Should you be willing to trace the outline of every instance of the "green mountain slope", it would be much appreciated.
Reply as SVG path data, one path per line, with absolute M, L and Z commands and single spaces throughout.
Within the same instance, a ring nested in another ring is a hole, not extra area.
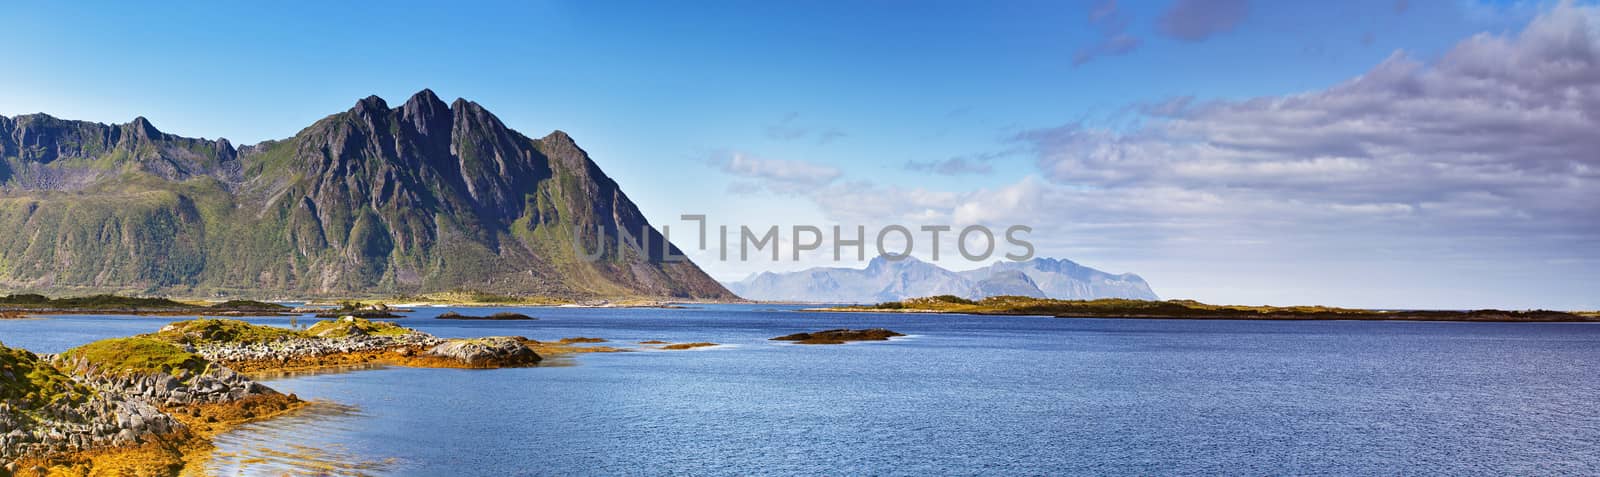
M 426 89 L 395 109 L 376 96 L 365 98 L 348 111 L 326 117 L 290 138 L 235 149 L 229 142 L 164 135 L 142 117 L 124 126 L 62 120 L 39 114 L 0 119 L 0 287 L 16 291 L 106 290 L 200 295 L 219 292 L 239 296 L 332 296 L 469 290 L 492 293 L 580 298 L 635 296 L 719 299 L 733 296 L 692 263 L 661 261 L 663 239 L 633 204 L 570 137 L 559 131 L 537 140 L 513 131 L 476 103 L 458 99 L 448 106 Z M 582 231 L 586 251 L 604 242 L 607 252 L 597 261 L 584 260 L 575 249 L 574 230 Z M 649 243 L 649 257 L 630 247 L 617 252 L 619 231 Z

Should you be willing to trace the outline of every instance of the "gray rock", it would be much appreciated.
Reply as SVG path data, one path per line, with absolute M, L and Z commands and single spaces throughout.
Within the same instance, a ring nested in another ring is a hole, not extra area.
M 517 339 L 510 337 L 488 337 L 482 338 L 448 340 L 429 349 L 427 355 L 453 359 L 469 365 L 491 364 L 504 365 L 527 364 L 536 363 L 542 359 L 537 354 Z

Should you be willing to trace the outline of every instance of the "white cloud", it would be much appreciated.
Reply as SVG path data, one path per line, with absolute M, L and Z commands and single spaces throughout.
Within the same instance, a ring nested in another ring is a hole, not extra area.
M 1149 120 L 1133 130 L 1116 131 L 1073 125 L 1023 132 L 1018 139 L 1032 146 L 1045 177 L 1060 185 L 1106 191 L 1164 188 L 1208 193 L 1229 204 L 1229 215 L 1278 214 L 1280 204 L 1295 204 L 1288 217 L 1315 218 L 1319 211 L 1356 212 L 1420 221 L 1435 230 L 1461 231 L 1487 227 L 1600 234 L 1593 197 L 1600 196 L 1600 182 L 1594 173 L 1600 166 L 1600 37 L 1595 9 L 1563 4 L 1536 18 L 1517 36 L 1481 34 L 1462 41 L 1432 65 L 1398 52 L 1362 75 L 1324 90 L 1238 101 L 1195 102 L 1187 97 L 1140 109 Z
M 762 185 L 775 192 L 796 192 L 814 189 L 832 183 L 843 174 L 838 168 L 804 161 L 759 158 L 740 152 L 732 152 L 719 155 L 712 160 L 722 172 L 732 175 L 756 180 L 758 182 L 743 182 L 735 185 L 740 193 L 753 193 Z
M 1204 101 L 1186 97 L 1134 108 L 1143 119 L 1130 129 L 1106 129 L 1074 124 L 1022 132 L 1015 139 L 1034 155 L 1039 175 L 979 190 L 949 191 L 838 181 L 836 175 L 814 174 L 827 185 L 807 194 L 831 220 L 846 224 L 1031 225 L 1040 254 L 1073 258 L 1143 274 L 1157 287 L 1215 295 L 1197 297 L 1219 301 L 1435 306 L 1529 305 L 1546 295 L 1591 301 L 1563 291 L 1596 285 L 1595 278 L 1573 279 L 1570 270 L 1600 260 L 1600 69 L 1600 23 L 1595 9 L 1562 4 L 1540 15 L 1516 35 L 1474 35 L 1430 63 L 1399 51 L 1359 76 L 1317 91 L 1234 101 Z M 1565 274 L 1533 285 L 1521 282 L 1548 274 Z M 1557 294 L 1519 296 L 1537 286 Z M 1406 301 L 1410 290 L 1427 296 Z

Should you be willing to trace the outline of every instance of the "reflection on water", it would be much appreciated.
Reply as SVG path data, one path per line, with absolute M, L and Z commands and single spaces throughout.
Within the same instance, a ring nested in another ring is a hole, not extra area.
M 279 379 L 344 373 L 354 371 L 380 369 L 386 366 L 382 364 L 364 363 L 304 369 L 272 370 L 255 371 L 245 374 L 252 379 L 264 382 Z
M 394 467 L 398 458 L 369 460 L 350 452 L 344 445 L 337 443 L 320 443 L 314 446 L 301 444 L 304 430 L 322 428 L 333 429 L 357 425 L 363 415 L 357 407 L 325 401 L 316 401 L 299 411 L 267 421 L 248 424 L 218 436 L 213 440 L 217 448 L 202 469 L 189 469 L 188 474 L 199 475 L 290 475 L 323 476 L 327 475 L 358 476 L 382 475 Z
M 339 374 L 368 370 L 388 369 L 389 365 L 372 363 L 358 363 L 354 364 L 311 368 L 297 369 L 253 371 L 245 374 L 252 379 L 263 382 L 268 382 L 303 377 Z M 578 365 L 571 355 L 563 355 L 545 358 L 532 367 L 564 367 Z

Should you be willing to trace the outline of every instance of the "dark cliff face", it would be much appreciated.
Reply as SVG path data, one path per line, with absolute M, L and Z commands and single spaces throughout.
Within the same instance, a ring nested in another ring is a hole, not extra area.
M 570 297 L 623 296 L 731 298 L 729 293 L 690 262 L 660 262 L 662 239 L 633 204 L 570 137 L 559 131 L 535 140 L 510 129 L 479 104 L 459 99 L 448 105 L 426 89 L 394 109 L 375 96 L 360 100 L 350 110 L 322 119 L 291 138 L 238 148 L 223 140 L 192 139 L 163 134 L 142 118 L 116 126 L 31 115 L 0 120 L 0 226 L 19 232 L 0 236 L 0 286 L 14 289 L 83 288 L 266 295 L 287 294 L 416 293 L 457 290 Z M 617 239 L 625 232 L 650 244 L 648 258 L 631 249 L 618 253 Z M 596 262 L 581 258 L 575 241 L 591 252 L 603 243 L 608 251 Z

